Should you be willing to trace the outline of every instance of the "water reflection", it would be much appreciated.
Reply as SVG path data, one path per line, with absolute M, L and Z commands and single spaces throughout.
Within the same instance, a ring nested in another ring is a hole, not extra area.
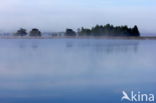
M 155 86 L 156 82 L 154 78 L 156 73 L 155 66 L 156 56 L 151 53 L 156 53 L 155 41 L 146 41 L 124 40 L 106 40 L 84 39 L 58 39 L 36 40 L 1 40 L 0 43 L 0 92 L 0 102 L 7 103 L 44 103 L 46 100 L 46 103 L 76 103 L 115 103 L 120 103 L 120 93 L 123 89 L 126 90 L 140 90 L 145 91 L 152 92 L 156 90 Z
M 36 42 L 29 43 L 21 42 L 19 45 L 19 46 L 20 49 L 24 49 L 29 48 L 29 47 L 33 49 L 37 49 L 39 45 L 40 44 L 34 43 Z
M 104 52 L 108 53 L 117 52 L 137 52 L 139 43 L 139 41 L 125 41 L 123 44 L 123 41 L 109 40 L 105 40 L 107 41 L 93 43 L 89 42 L 91 43 L 88 42 L 80 43 L 67 42 L 66 45 L 67 48 L 71 48 L 71 49 L 75 47 L 77 48 L 88 49 L 88 48 L 96 51 L 97 52 Z

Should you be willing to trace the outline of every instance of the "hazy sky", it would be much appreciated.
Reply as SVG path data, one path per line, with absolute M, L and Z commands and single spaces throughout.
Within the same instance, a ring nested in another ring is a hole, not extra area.
M 19 28 L 21 27 L 25 28 L 29 30 L 31 28 L 36 27 L 42 30 L 43 31 L 63 31 L 67 28 L 71 28 L 76 29 L 76 28 L 84 26 L 85 27 L 89 27 L 93 26 L 97 24 L 105 24 L 110 23 L 116 25 L 124 25 L 126 24 L 130 26 L 137 25 L 142 33 L 147 33 L 152 34 L 156 33 L 156 0 L 2 0 L 0 4 L 0 32 L 15 31 Z

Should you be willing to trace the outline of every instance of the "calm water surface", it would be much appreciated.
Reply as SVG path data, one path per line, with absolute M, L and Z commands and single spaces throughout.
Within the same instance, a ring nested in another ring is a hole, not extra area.
M 119 40 L 87 39 L 36 39 L 1 39 L 0 42 L 0 103 L 124 103 L 127 101 L 121 101 L 122 93 L 123 90 L 128 92 L 133 90 L 134 91 L 140 91 L 144 93 L 151 93 L 156 94 L 156 41 L 140 40 L 141 41 L 133 40 Z

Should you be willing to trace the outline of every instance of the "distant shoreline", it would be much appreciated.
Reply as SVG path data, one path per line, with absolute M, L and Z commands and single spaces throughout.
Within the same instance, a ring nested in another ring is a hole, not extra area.
M 24 37 L 20 36 L 0 36 L 0 39 L 115 39 L 130 40 L 156 40 L 156 36 L 148 36 L 134 37 L 128 37 L 114 36 L 53 36 L 41 37 L 43 36 L 39 37 L 35 37 L 25 36 Z

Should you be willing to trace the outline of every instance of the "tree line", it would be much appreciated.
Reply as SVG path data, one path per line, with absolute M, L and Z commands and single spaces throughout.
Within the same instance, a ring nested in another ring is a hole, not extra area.
M 136 25 L 132 28 L 129 28 L 127 25 L 123 26 L 115 26 L 108 24 L 104 25 L 97 25 L 91 28 L 92 29 L 82 27 L 80 30 L 79 28 L 77 32 L 76 32 L 72 29 L 66 29 L 65 33 L 63 34 L 66 36 L 77 36 L 75 35 L 80 36 L 140 36 L 140 33 L 137 26 Z M 26 35 L 33 36 L 42 36 L 42 34 L 40 30 L 36 28 L 34 28 L 29 32 L 27 32 L 27 30 L 23 28 L 21 28 L 13 35 L 18 36 L 28 36 Z
M 75 30 L 70 29 L 66 29 L 65 35 L 68 36 L 76 36 L 76 34 L 79 36 L 140 36 L 140 33 L 137 26 L 136 25 L 132 28 L 128 28 L 128 27 L 127 25 L 123 26 L 115 26 L 108 24 L 104 25 L 97 25 L 94 27 L 93 27 L 90 29 L 82 27 L 80 30 L 79 28 L 77 32 L 73 31 Z
M 27 36 L 25 35 L 34 36 L 41 36 L 41 34 L 42 34 L 40 30 L 36 28 L 33 29 L 29 32 L 27 32 L 27 30 L 22 28 L 18 30 L 17 31 L 14 35 L 17 36 Z

